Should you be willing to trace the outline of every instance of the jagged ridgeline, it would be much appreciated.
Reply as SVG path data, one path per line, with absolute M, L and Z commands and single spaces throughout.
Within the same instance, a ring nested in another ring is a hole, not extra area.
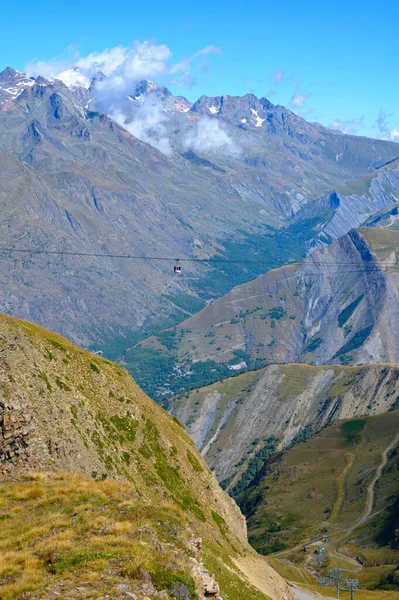
M 329 242 L 397 200 L 399 183 L 398 144 L 348 135 L 306 121 L 285 108 L 248 93 L 243 97 L 202 97 L 192 105 L 187 99 L 173 96 L 164 86 L 142 81 L 129 95 L 128 105 L 137 108 L 149 96 L 162 106 L 170 152 L 167 156 L 154 147 L 134 137 L 107 116 L 95 110 L 96 85 L 105 75 L 99 74 L 90 82 L 74 70 L 62 81 L 28 77 L 8 67 L 0 75 L 0 187 L 2 191 L 3 247 L 84 253 L 78 257 L 18 253 L 5 254 L 0 279 L 0 300 L 7 313 L 29 319 L 59 332 L 92 349 L 102 348 L 109 358 L 118 356 L 140 339 L 182 321 L 241 282 L 249 280 L 271 268 L 302 259 L 309 246 Z M 211 152 L 196 146 L 187 151 L 187 142 L 207 120 L 231 139 L 235 152 Z M 179 280 L 173 279 L 172 262 L 175 257 L 205 260 L 188 264 Z M 171 261 L 127 260 L 119 257 L 123 255 L 169 257 Z M 213 256 L 227 261 L 216 265 L 206 261 Z
M 145 395 L 122 367 L 82 350 L 63 338 L 29 323 L 2 316 L 0 320 L 0 471 L 0 580 L 2 598 L 91 598 L 107 594 L 114 599 L 134 594 L 136 598 L 214 598 L 263 600 L 267 598 L 291 600 L 291 595 L 284 581 L 254 553 L 247 544 L 245 520 L 234 502 L 222 491 L 182 426 Z

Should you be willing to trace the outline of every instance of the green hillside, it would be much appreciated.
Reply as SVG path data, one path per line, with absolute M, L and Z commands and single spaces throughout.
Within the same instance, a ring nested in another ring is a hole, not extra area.
M 386 364 L 350 366 L 336 365 L 315 366 L 303 364 L 287 364 L 283 365 L 270 365 L 263 369 L 228 378 L 209 386 L 178 395 L 171 400 L 169 408 L 184 426 L 223 486 L 230 491 L 237 487 L 242 488 L 262 468 L 264 460 L 268 457 L 271 442 L 280 449 L 304 440 L 334 420 L 360 416 L 381 414 L 399 407 L 399 366 Z
M 399 410 L 390 413 L 338 422 L 326 427 L 315 436 L 273 457 L 245 491 L 236 498 L 247 517 L 250 543 L 263 554 L 278 552 L 279 556 L 320 574 L 326 573 L 329 568 L 340 567 L 370 588 L 397 589 L 397 568 L 399 553 L 397 533 L 398 513 L 397 492 L 399 484 L 398 446 L 399 442 Z M 317 545 L 325 547 L 322 559 L 318 561 L 315 552 Z M 303 552 L 304 544 L 309 546 L 308 552 Z
M 214 572 L 224 598 L 279 599 L 282 594 L 289 600 L 291 596 L 285 584 L 247 544 L 245 522 L 236 505 L 220 488 L 182 426 L 146 396 L 121 366 L 84 351 L 59 336 L 29 323 L 2 316 L 0 320 L 0 529 L 0 576 L 3 598 L 52 598 L 58 593 L 67 597 L 118 597 L 121 585 L 140 598 L 164 590 L 162 598 L 177 597 L 173 586 L 181 584 L 189 590 L 184 597 L 194 598 Z M 254 585 L 246 570 L 249 563 L 262 565 L 264 581 Z M 197 537 L 202 537 L 203 555 L 192 546 Z

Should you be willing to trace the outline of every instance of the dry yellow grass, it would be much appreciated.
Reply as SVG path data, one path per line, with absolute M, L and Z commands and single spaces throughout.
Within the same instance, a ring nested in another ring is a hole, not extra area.
M 26 451 L 14 466 L 9 455 L 2 471 L 15 479 L 0 485 L 0 584 L 6 600 L 22 596 L 35 598 L 52 594 L 82 599 L 107 594 L 115 600 L 127 596 L 115 588 L 119 581 L 140 599 L 140 585 L 151 580 L 158 591 L 170 588 L 174 577 L 190 578 L 188 539 L 200 536 L 204 539 L 204 563 L 212 571 L 218 573 L 223 599 L 228 600 L 244 597 L 248 600 L 265 600 L 265 594 L 245 580 L 245 575 L 231 562 L 231 555 L 249 553 L 244 520 L 236 505 L 220 488 L 182 426 L 145 395 L 121 366 L 86 352 L 57 335 L 25 322 L 0 315 L 0 335 L 2 343 L 2 360 L 7 366 L 7 376 L 0 383 L 2 396 L 19 421 L 32 423 L 27 440 L 17 440 Z M 59 474 L 38 474 L 20 479 L 32 470 Z M 126 577 L 124 565 L 132 562 L 131 576 Z
M 61 582 L 72 590 L 83 582 L 95 593 L 100 589 L 101 593 L 117 593 L 116 584 L 129 582 L 133 589 L 142 583 L 143 573 L 154 574 L 164 567 L 190 580 L 190 572 L 187 545 L 189 534 L 185 528 L 185 519 L 178 508 L 167 502 L 163 505 L 155 506 L 139 501 L 128 500 L 134 493 L 132 486 L 124 482 L 93 482 L 77 475 L 40 475 L 18 482 L 3 482 L 0 486 L 1 509 L 0 532 L 0 571 L 1 599 L 7 600 L 20 597 L 24 593 L 43 591 L 48 586 L 52 589 Z

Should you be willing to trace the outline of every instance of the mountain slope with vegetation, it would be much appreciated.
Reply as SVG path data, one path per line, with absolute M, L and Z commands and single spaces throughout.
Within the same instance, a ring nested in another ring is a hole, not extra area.
M 210 574 L 215 573 L 223 598 L 291 599 L 290 592 L 283 581 L 247 546 L 245 521 L 235 503 L 222 491 L 182 427 L 142 392 L 122 367 L 78 348 L 64 338 L 29 323 L 3 316 L 0 320 L 0 467 L 2 478 L 0 485 L 0 526 L 4 531 L 0 544 L 0 579 L 7 597 L 51 597 L 60 593 L 73 597 L 92 597 L 105 592 L 117 598 L 126 592 L 163 598 L 218 597 L 218 589 Z M 248 564 L 263 568 L 262 590 L 251 583 Z M 199 545 L 194 540 L 202 537 L 203 554 L 201 563 Z
M 399 447 L 399 410 L 387 414 L 337 422 L 325 428 L 315 436 L 272 458 L 248 488 L 238 496 L 238 501 L 248 518 L 249 538 L 254 547 L 265 553 L 284 550 L 280 556 L 322 575 L 330 568 L 343 567 L 346 575 L 360 580 L 361 585 L 385 589 L 397 589 L 397 566 L 399 558 L 397 534 L 397 493 L 399 481 L 398 451 Z M 324 548 L 321 559 L 317 560 L 315 552 L 317 545 Z M 304 545 L 308 546 L 307 552 L 303 552 Z
M 161 372 L 158 380 L 151 381 L 151 394 L 165 397 L 180 390 L 205 385 L 240 370 L 258 368 L 267 364 L 301 362 L 319 365 L 330 364 L 395 363 L 399 354 L 398 304 L 399 288 L 399 277 L 397 249 L 399 245 L 399 232 L 394 230 L 370 227 L 352 231 L 328 246 L 315 251 L 300 263 L 279 268 L 237 287 L 176 327 L 140 342 L 125 355 L 126 363 L 141 384 L 148 388 L 146 375 L 150 365 L 155 370 L 159 359 L 168 360 L 168 369 Z M 204 374 L 202 381 L 195 377 L 197 370 Z

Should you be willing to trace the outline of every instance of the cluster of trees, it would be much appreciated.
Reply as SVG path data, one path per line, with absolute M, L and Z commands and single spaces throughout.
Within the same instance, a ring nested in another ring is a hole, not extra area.
M 354 336 L 345 344 L 339 349 L 333 357 L 333 359 L 340 357 L 347 353 L 351 352 L 351 351 L 356 349 L 362 345 L 370 334 L 372 330 L 373 326 L 368 326 L 356 332 Z
M 158 340 L 169 350 L 166 352 L 155 348 L 143 346 L 136 346 L 130 349 L 125 358 L 127 368 L 136 381 L 149 396 L 166 406 L 168 398 L 180 392 L 207 386 L 233 374 L 228 368 L 227 364 L 210 360 L 193 363 L 187 363 L 177 370 L 176 340 L 172 332 L 167 331 L 157 335 Z
M 399 568 L 388 573 L 382 574 L 379 583 L 378 588 L 386 590 L 399 590 Z
M 340 431 L 347 443 L 354 445 L 358 444 L 361 440 L 361 436 L 365 426 L 367 422 L 363 419 L 356 419 L 343 423 L 340 427 Z
M 224 254 L 226 258 L 226 265 L 222 262 L 218 264 L 217 276 L 212 272 L 195 286 L 195 290 L 199 297 L 206 299 L 220 296 L 231 290 L 233 280 L 235 286 L 245 282 L 262 274 L 270 268 L 282 266 L 288 263 L 300 261 L 306 255 L 306 242 L 313 238 L 321 219 L 317 217 L 292 224 L 288 227 L 279 229 L 266 225 L 259 229 L 259 233 L 255 232 L 246 235 L 243 231 L 240 239 L 223 240 Z
M 241 508 L 241 503 L 245 503 L 245 495 L 239 496 L 252 485 L 256 484 L 268 461 L 275 452 L 278 444 L 278 438 L 271 436 L 265 442 L 264 446 L 254 454 L 254 455 L 249 461 L 246 469 L 237 483 L 231 491 L 231 495 L 236 498 L 237 501 Z
M 338 316 L 338 324 L 341 329 L 349 319 L 357 307 L 360 303 L 364 296 L 364 294 L 361 294 L 361 295 L 340 312 Z

